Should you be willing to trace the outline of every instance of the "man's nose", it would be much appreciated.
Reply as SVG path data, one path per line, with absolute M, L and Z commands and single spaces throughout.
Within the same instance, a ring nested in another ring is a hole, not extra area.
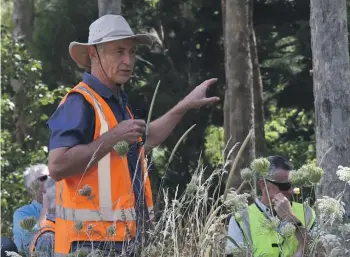
M 131 54 L 125 54 L 123 59 L 123 63 L 127 65 L 130 65 L 131 63 L 131 58 L 132 60 Z

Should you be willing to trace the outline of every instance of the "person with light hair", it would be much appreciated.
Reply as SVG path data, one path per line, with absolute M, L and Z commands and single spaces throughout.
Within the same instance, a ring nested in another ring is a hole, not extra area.
M 46 213 L 42 213 L 39 219 L 38 223 L 40 227 L 32 242 L 31 248 L 30 253 L 31 251 L 31 256 L 37 256 L 39 255 L 34 253 L 38 253 L 44 256 L 49 257 L 54 256 L 54 249 L 55 227 L 55 219 L 56 197 L 56 184 L 54 180 L 49 176 L 45 184 L 45 188 L 46 194 L 43 200 L 43 210 L 46 210 Z
M 24 184 L 32 199 L 32 202 L 29 204 L 21 207 L 16 210 L 13 215 L 13 231 L 14 241 L 17 247 L 19 252 L 28 253 L 29 251 L 29 247 L 33 238 L 33 234 L 26 230 L 21 227 L 20 224 L 23 219 L 33 217 L 38 220 L 43 210 L 43 199 L 45 192 L 44 184 L 48 177 L 49 173 L 48 166 L 44 164 L 37 164 L 27 168 L 24 172 L 23 179 L 24 177 Z

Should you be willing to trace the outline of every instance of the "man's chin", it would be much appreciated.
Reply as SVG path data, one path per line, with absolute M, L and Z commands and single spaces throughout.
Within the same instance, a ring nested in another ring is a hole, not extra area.
M 292 195 L 285 195 L 286 198 L 290 201 L 294 200 L 293 199 Z
M 115 80 L 116 85 L 117 84 L 121 84 L 119 85 L 127 83 L 130 79 L 130 76 L 124 76 L 126 77 L 119 78 Z

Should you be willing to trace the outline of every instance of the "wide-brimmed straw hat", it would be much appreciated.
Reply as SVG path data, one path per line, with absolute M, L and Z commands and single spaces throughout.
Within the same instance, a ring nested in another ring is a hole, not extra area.
M 69 46 L 69 52 L 73 60 L 82 68 L 89 69 L 91 65 L 91 61 L 88 52 L 88 46 L 95 45 L 107 42 L 125 39 L 134 39 L 137 44 L 152 46 L 152 39 L 149 35 L 145 34 L 134 34 L 127 21 L 120 15 L 114 15 L 108 14 L 103 16 L 102 16 L 91 24 L 89 28 L 89 32 L 88 43 L 71 42 Z

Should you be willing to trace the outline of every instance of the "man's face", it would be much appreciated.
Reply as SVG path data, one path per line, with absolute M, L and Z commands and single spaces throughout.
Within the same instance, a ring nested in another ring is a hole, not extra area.
M 102 50 L 103 51 L 99 50 L 99 55 L 103 68 L 107 75 L 110 80 L 117 84 L 123 84 L 127 82 L 130 78 L 133 71 L 134 66 L 135 62 L 135 57 L 136 45 L 134 41 L 130 39 L 124 39 L 126 40 L 115 41 L 104 43 Z M 100 65 L 98 62 L 96 65 Z
M 287 199 L 291 200 L 292 198 L 293 192 L 293 188 L 292 186 L 288 187 L 288 183 L 290 183 L 289 178 L 289 171 L 281 169 L 277 169 L 274 176 L 272 178 L 266 179 L 266 186 L 271 200 L 276 195 L 281 192 Z M 262 191 L 265 192 L 265 187 L 263 183 L 260 183 Z

